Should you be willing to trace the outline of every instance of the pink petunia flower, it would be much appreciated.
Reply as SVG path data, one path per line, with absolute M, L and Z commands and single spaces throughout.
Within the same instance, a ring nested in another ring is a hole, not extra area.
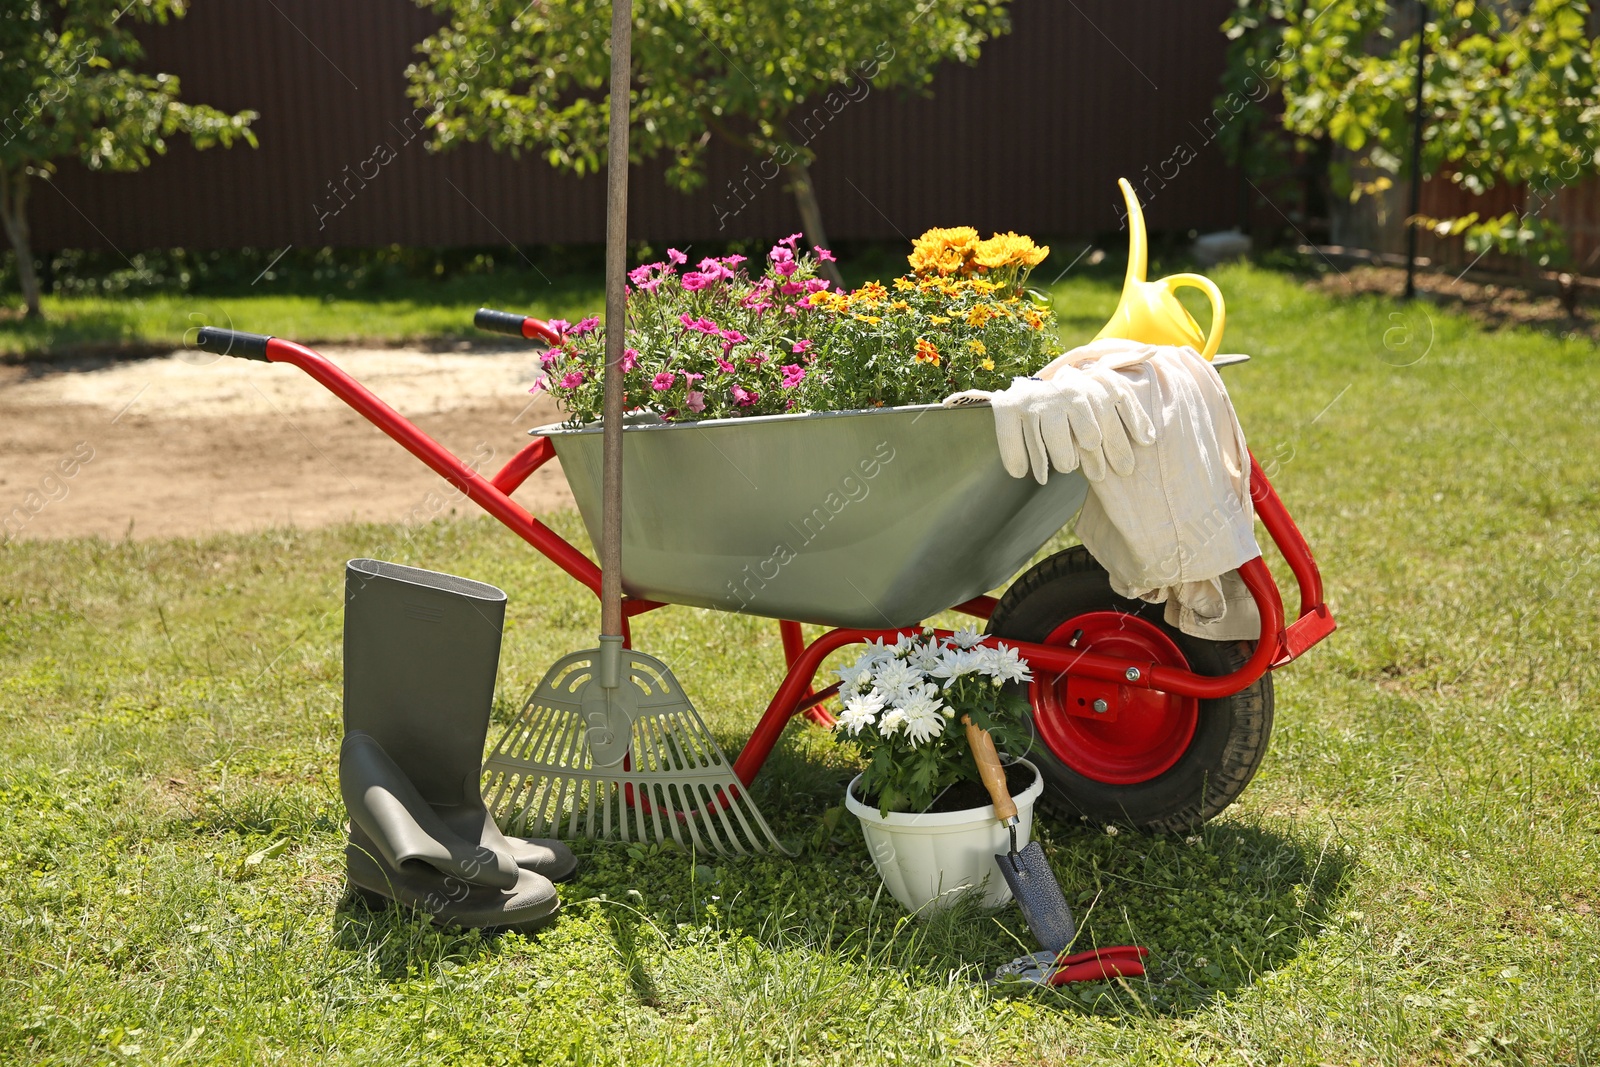
M 687 255 L 674 248 L 668 248 L 668 258 L 673 265 L 681 265 L 687 262 Z
M 799 282 L 790 281 L 784 283 L 780 288 L 780 293 L 784 295 L 795 295 L 807 291 L 806 284 Z
M 628 272 L 628 277 L 631 282 L 641 286 L 649 279 L 652 272 L 659 268 L 663 268 L 666 264 L 659 262 L 641 265 Z
M 778 243 L 786 245 L 792 250 L 797 248 L 797 244 L 804 235 L 801 233 L 794 233 L 783 239 Z
M 806 291 L 811 292 L 824 291 L 828 289 L 831 283 L 828 280 L 819 278 L 814 278 L 806 281 L 805 285 Z
M 685 407 L 690 411 L 694 413 L 701 413 L 705 408 L 704 393 L 699 391 L 691 390 L 686 393 L 685 400 Z
M 693 372 L 683 372 L 683 376 L 687 384 L 692 384 L 704 379 L 704 374 Z
M 836 258 L 830 250 L 822 248 L 817 248 L 814 250 L 819 262 L 836 262 Z
M 810 339 L 804 339 L 795 343 L 791 347 L 791 353 L 798 355 L 803 355 L 809 351 L 814 342 Z
M 734 344 L 740 343 L 746 340 L 746 337 L 738 331 L 733 329 L 724 329 L 720 331 L 720 335 L 724 340 Z
M 556 349 L 550 348 L 540 353 L 539 357 L 542 367 L 547 370 L 559 359 L 561 353 Z
M 571 323 L 565 320 L 557 319 L 551 319 L 546 322 L 547 327 L 559 337 L 564 340 L 568 332 L 572 328 Z
M 681 281 L 682 287 L 688 291 L 698 291 L 713 283 L 716 279 L 703 273 L 690 271 L 683 274 Z
M 562 388 L 569 389 L 574 389 L 583 384 L 585 379 L 582 372 L 574 370 L 566 373 L 562 378 L 560 384 Z
M 593 331 L 598 327 L 600 320 L 596 317 L 589 317 L 580 321 L 577 325 L 573 327 L 571 337 L 581 337 Z
M 734 364 L 721 357 L 714 357 L 716 363 L 721 371 L 725 373 L 733 373 L 736 369 Z
M 652 389 L 659 392 L 665 391 L 671 388 L 675 381 L 675 373 L 669 370 L 660 372 L 655 375 L 652 380 Z
M 729 268 L 735 268 L 740 264 L 746 261 L 747 257 L 741 255 L 735 254 L 723 258 L 722 263 Z
M 626 348 L 621 359 L 621 370 L 625 372 L 631 371 L 637 367 L 639 360 L 639 353 L 634 349 L 630 348 Z
M 774 263 L 789 262 L 794 259 L 793 250 L 781 244 L 777 244 L 768 253 L 769 260 Z
M 752 365 L 759 366 L 765 363 L 769 359 L 765 352 L 758 351 L 753 355 L 746 357 L 746 362 Z
M 739 407 L 747 407 L 757 403 L 759 399 L 759 394 L 745 389 L 736 384 L 731 387 L 731 394 Z
M 548 388 L 548 382 L 546 378 L 541 378 L 527 391 L 532 394 L 536 394 Z
M 780 367 L 783 377 L 781 384 L 782 388 L 792 388 L 798 385 L 807 375 L 805 368 L 796 364 L 789 364 Z

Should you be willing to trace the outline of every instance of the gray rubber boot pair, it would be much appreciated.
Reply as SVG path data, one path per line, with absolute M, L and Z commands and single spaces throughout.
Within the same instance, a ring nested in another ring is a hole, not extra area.
M 561 903 L 552 882 L 571 876 L 577 860 L 560 842 L 505 837 L 492 820 L 478 791 L 507 598 L 497 587 L 453 576 L 369 559 L 356 559 L 346 565 L 344 645 L 344 737 L 340 759 L 341 792 L 351 819 L 346 856 L 351 887 L 369 899 L 379 897 L 426 910 L 447 925 L 474 927 L 531 927 L 552 921 Z

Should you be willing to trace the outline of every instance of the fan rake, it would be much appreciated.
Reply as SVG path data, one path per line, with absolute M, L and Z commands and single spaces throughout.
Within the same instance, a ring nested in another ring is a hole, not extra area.
M 632 650 L 621 650 L 621 685 L 609 691 L 594 685 L 601 657 L 593 650 L 569 654 L 551 668 L 485 763 L 484 795 L 489 808 L 506 831 L 518 835 L 649 842 L 672 841 L 697 851 L 724 854 L 777 851 L 787 854 L 669 669 L 657 659 Z

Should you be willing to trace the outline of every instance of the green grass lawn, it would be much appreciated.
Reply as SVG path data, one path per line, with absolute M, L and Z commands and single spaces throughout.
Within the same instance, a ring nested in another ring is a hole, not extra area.
M 1037 828 L 1093 943 L 1142 942 L 1154 951 L 1149 979 L 1016 997 L 992 995 L 973 980 L 1024 947 L 1015 909 L 912 923 L 880 889 L 857 826 L 830 814 L 854 768 L 849 754 L 812 726 L 792 725 L 756 793 L 798 859 L 714 860 L 668 849 L 579 844 L 585 863 L 557 926 L 533 938 L 443 932 L 415 918 L 342 904 L 342 809 L 337 790 L 342 562 L 367 554 L 494 581 L 511 595 L 496 714 L 507 717 L 559 654 L 593 644 L 594 601 L 489 520 L 266 533 L 195 541 L 11 543 L 0 554 L 0 1061 L 23 1063 L 1112 1063 L 1596 1063 L 1600 1057 L 1600 599 L 1600 355 L 1591 344 L 1523 333 L 1485 334 L 1450 317 L 1369 298 L 1340 304 L 1281 275 L 1239 265 L 1214 272 L 1230 301 L 1228 345 L 1257 358 L 1227 374 L 1253 446 L 1318 552 L 1341 631 L 1277 676 L 1277 723 L 1270 753 L 1243 800 L 1193 838 L 1108 833 L 1044 818 Z M 638 620 L 637 644 L 669 660 L 727 748 L 740 744 L 781 673 L 776 629 L 742 617 L 671 609 Z M 1087 336 L 1115 303 L 1115 281 L 1083 278 L 1056 288 L 1066 336 Z M 551 520 L 571 537 L 581 529 L 570 513 Z
M 472 314 L 480 306 L 536 309 L 546 317 L 578 318 L 597 301 L 603 306 L 598 276 L 590 274 L 553 281 L 528 270 L 490 276 L 464 276 L 435 281 L 406 281 L 385 287 L 379 295 L 352 293 L 340 298 L 293 292 L 158 293 L 126 297 L 75 296 L 45 298 L 43 320 L 8 319 L 0 322 L 0 359 L 26 359 L 95 351 L 143 353 L 181 346 L 186 332 L 207 324 L 298 339 L 306 343 L 372 342 L 387 344 L 487 336 L 472 328 Z

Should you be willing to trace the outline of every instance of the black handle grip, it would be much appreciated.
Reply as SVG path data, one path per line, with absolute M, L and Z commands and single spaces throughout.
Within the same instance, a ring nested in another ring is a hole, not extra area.
M 523 338 L 524 334 L 524 323 L 527 316 L 481 307 L 474 316 L 474 325 L 483 330 Z
M 217 327 L 207 326 L 199 329 L 193 346 L 220 355 L 228 355 L 268 362 L 267 345 L 271 336 L 250 333 Z

